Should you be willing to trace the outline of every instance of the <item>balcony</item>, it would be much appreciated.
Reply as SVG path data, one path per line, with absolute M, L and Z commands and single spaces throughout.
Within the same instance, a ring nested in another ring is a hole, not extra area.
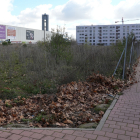
M 120 32 L 120 30 L 116 30 L 116 32 Z
M 120 27 L 120 26 L 116 26 L 116 30 L 121 28 Z

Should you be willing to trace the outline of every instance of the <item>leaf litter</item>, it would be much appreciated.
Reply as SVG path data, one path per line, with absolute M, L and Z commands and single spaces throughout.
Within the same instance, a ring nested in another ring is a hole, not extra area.
M 105 112 L 100 109 L 98 113 L 93 111 L 96 106 L 100 104 L 108 104 L 113 98 L 117 94 L 123 91 L 123 89 L 127 87 L 136 82 L 133 77 L 129 72 L 128 76 L 128 80 L 125 82 L 119 79 L 115 79 L 114 77 L 106 77 L 100 74 L 93 73 L 85 82 L 73 82 L 66 84 L 60 86 L 57 93 L 52 95 L 44 94 L 43 95 L 39 94 L 28 98 L 21 98 L 19 95 L 17 98 L 9 100 L 0 100 L 0 127 L 12 123 L 17 123 L 19 124 L 27 121 L 30 127 L 63 127 L 72 128 L 77 127 L 82 124 L 87 123 L 93 122 L 98 123 L 102 118 Z M 135 68 L 138 65 L 134 65 Z M 133 75 L 136 73 L 134 71 Z

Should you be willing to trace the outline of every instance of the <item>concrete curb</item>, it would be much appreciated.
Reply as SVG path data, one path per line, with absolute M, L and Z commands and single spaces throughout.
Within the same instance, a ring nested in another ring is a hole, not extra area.
M 96 128 L 95 130 L 96 130 L 100 131 L 102 128 L 109 115 L 111 111 L 115 105 L 118 99 L 119 99 L 119 95 L 116 95 L 114 100 L 113 101 L 110 106 L 105 113 L 99 124 Z
M 5 131 L 10 130 L 43 130 L 41 129 L 46 130 L 73 130 L 86 131 L 95 131 L 94 127 L 93 129 L 88 129 L 74 128 L 34 128 L 30 127 L 32 128 L 0 128 L 0 130 L 4 130 L 2 131 L 7 130 Z

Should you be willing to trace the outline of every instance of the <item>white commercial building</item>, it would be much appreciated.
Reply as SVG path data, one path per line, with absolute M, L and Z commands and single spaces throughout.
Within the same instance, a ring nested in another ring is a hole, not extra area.
M 4 41 L 8 39 L 11 39 L 9 40 L 13 43 L 23 43 L 21 42 L 30 43 L 36 43 L 38 41 L 44 41 L 44 30 L 40 30 L 27 28 L 19 27 L 8 25 L 4 25 L 0 24 L 0 42 Z M 50 40 L 51 38 L 51 32 L 49 31 L 45 31 L 45 40 L 47 36 Z
M 115 25 L 100 25 L 76 26 L 76 39 L 78 44 L 85 44 L 87 42 L 91 44 L 92 45 L 97 45 L 101 44 L 104 45 L 108 45 L 115 44 L 117 40 L 120 40 L 124 38 L 122 37 L 127 37 L 127 33 L 128 34 L 132 32 L 134 33 L 137 40 L 140 40 L 140 24 L 119 24 Z

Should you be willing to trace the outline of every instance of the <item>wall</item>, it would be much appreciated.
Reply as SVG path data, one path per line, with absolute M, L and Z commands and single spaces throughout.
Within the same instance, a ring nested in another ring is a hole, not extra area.
M 44 31 L 42 30 L 33 29 L 20 27 L 13 26 L 7 25 L 0 25 L 0 34 L 2 33 L 2 29 L 1 27 L 5 26 L 6 27 L 5 29 L 6 35 L 5 39 L 1 39 L 2 37 L 0 38 L 0 42 L 5 40 L 10 39 L 11 42 L 18 43 L 26 42 L 27 43 L 31 42 L 32 43 L 36 43 L 38 41 L 44 41 Z M 46 35 L 46 36 L 50 36 L 51 38 L 51 32 L 47 31 L 45 31 Z M 31 31 L 32 32 L 28 32 L 28 35 L 31 35 L 28 40 L 27 37 L 26 39 L 27 32 L 26 34 L 27 30 Z M 10 35 L 10 36 L 7 35 L 11 34 Z M 9 31 L 10 29 L 10 33 Z M 32 34 L 33 33 L 35 34 Z

